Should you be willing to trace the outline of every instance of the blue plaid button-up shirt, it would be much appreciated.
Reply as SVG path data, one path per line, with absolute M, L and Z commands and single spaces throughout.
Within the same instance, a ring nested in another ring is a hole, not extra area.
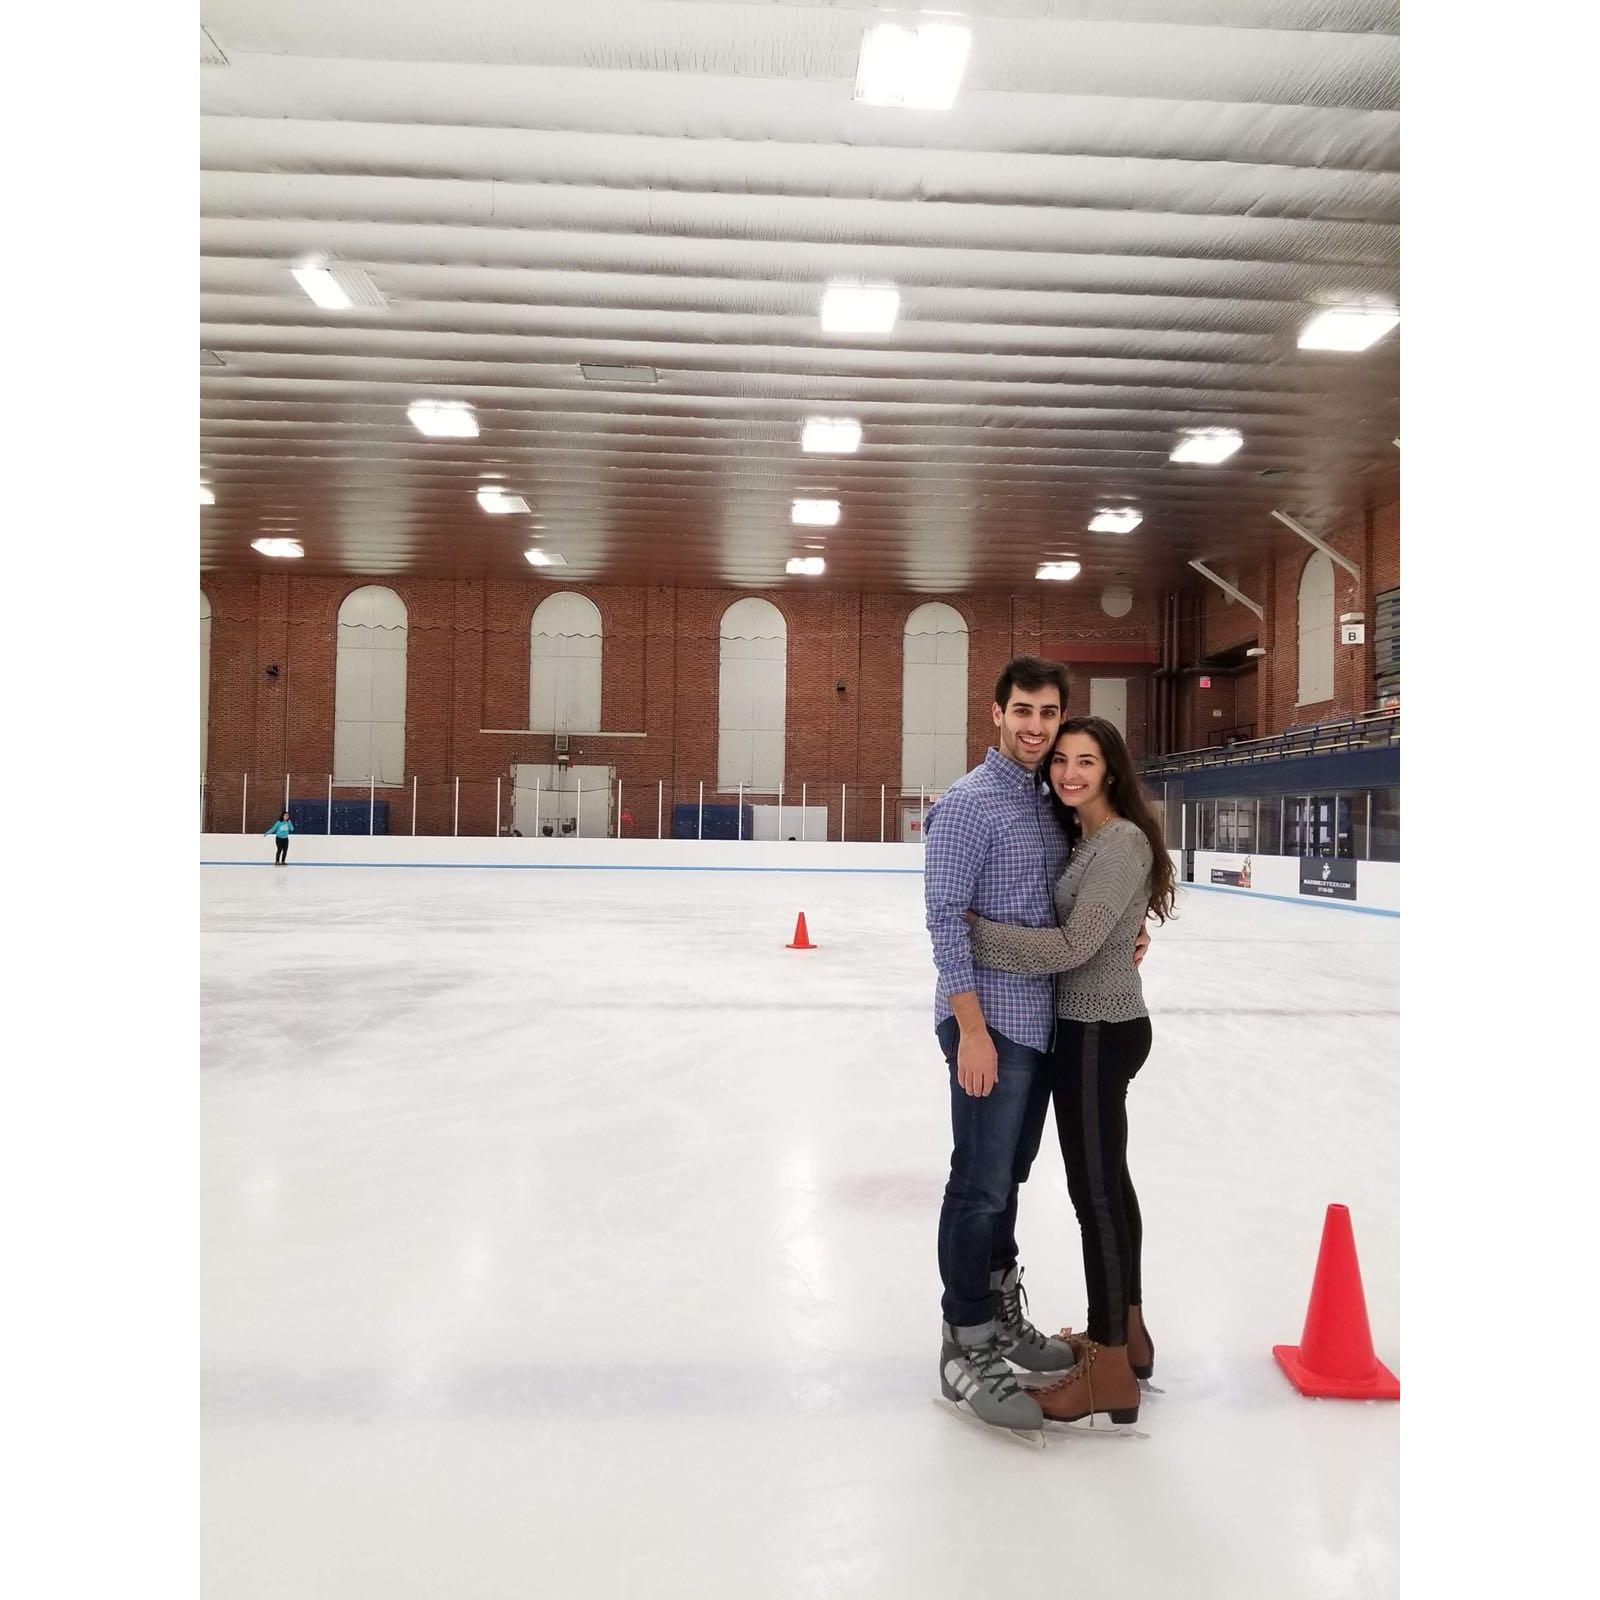
M 930 807 L 925 820 L 925 918 L 938 971 L 935 1025 L 952 1015 L 948 996 L 975 989 L 988 1027 L 1016 1043 L 1042 1051 L 1049 1048 L 1054 1021 L 1053 976 L 1015 974 L 974 966 L 964 913 L 970 909 L 991 920 L 1033 927 L 1056 926 L 1053 888 L 1066 864 L 1068 846 L 1037 778 L 992 747 L 981 765 L 960 778 Z

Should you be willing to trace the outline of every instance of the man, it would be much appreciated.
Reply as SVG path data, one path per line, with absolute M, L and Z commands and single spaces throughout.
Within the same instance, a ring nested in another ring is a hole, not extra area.
M 1039 781 L 1039 766 L 1053 746 L 1069 688 L 1065 666 L 1023 655 L 1009 662 L 997 681 L 992 712 L 999 744 L 930 807 L 925 822 L 925 907 L 937 970 L 935 1030 L 950 1073 L 953 1149 L 938 1234 L 943 1320 L 940 1366 L 942 1395 L 987 1423 L 1011 1429 L 1039 1429 L 1043 1417 L 1036 1400 L 1017 1386 L 1009 1362 L 1035 1372 L 1060 1372 L 1074 1365 L 1068 1344 L 1042 1335 L 1024 1316 L 1015 1229 L 1019 1188 L 1037 1151 L 1049 1103 L 1049 1082 L 1044 1072 L 1054 1024 L 1053 978 L 974 967 L 964 914 L 969 908 L 994 921 L 1037 927 L 1055 926 L 1054 885 L 1064 867 L 1069 848 Z

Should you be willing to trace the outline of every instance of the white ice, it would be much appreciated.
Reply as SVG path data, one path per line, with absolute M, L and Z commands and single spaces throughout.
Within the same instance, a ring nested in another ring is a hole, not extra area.
M 1398 1406 L 1301 1399 L 1271 1359 L 1273 1343 L 1298 1343 L 1326 1204 L 1351 1206 L 1378 1353 L 1398 1372 L 1397 921 L 1192 891 L 1145 968 L 1157 1044 L 1131 1095 L 1131 1165 L 1144 1210 L 1146 1309 L 1165 1395 L 1145 1401 L 1138 1440 L 1060 1437 L 1038 1454 L 964 1426 L 935 1408 L 939 1310 L 934 1235 L 949 1146 L 947 1079 L 931 1033 L 931 967 L 916 876 L 428 870 L 259 866 L 203 869 L 204 1580 L 208 1600 L 480 1600 L 514 1596 L 924 1599 L 1072 1595 L 1347 1600 L 1397 1593 Z M 1058 1153 L 1048 1142 L 1023 1196 L 1020 1233 L 1035 1321 L 1049 1329 L 1084 1318 L 1081 1260 Z M 819 950 L 784 949 L 802 908 Z

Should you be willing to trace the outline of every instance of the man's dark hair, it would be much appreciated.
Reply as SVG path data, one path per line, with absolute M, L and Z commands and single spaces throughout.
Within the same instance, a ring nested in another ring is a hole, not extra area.
M 1015 688 L 1034 692 L 1052 684 L 1058 688 L 1062 712 L 1066 713 L 1069 685 L 1069 676 L 1065 665 L 1033 656 L 1017 656 L 1007 663 L 996 683 L 994 700 L 1004 711 Z

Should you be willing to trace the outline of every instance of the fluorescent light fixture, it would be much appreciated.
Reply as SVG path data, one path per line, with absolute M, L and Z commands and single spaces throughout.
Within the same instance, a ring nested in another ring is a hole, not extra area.
M 893 285 L 846 282 L 835 282 L 828 285 L 821 304 L 821 324 L 824 332 L 846 334 L 886 333 L 892 330 L 898 315 L 899 293 Z
M 929 23 L 916 28 L 885 23 L 869 27 L 864 36 L 859 59 L 854 99 L 872 105 L 938 110 L 947 109 L 955 102 L 970 48 L 971 30 L 958 25 Z
M 1133 507 L 1101 508 L 1090 522 L 1088 532 L 1126 533 L 1133 531 L 1142 521 L 1142 514 Z
M 567 566 L 567 562 L 564 555 L 535 548 L 530 548 L 525 553 L 525 559 L 532 565 L 538 567 Z
M 1358 352 L 1368 349 L 1399 324 L 1400 314 L 1391 308 L 1333 308 L 1316 316 L 1302 329 L 1298 342 L 1299 348 L 1306 349 Z
M 530 508 L 523 497 L 509 493 L 498 486 L 488 485 L 476 490 L 476 497 L 482 509 L 491 514 L 529 513 Z
M 595 382 L 655 384 L 658 380 L 658 371 L 654 366 L 591 364 L 580 364 L 581 375 L 588 381 Z
M 805 421 L 802 438 L 802 450 L 807 453 L 854 453 L 859 449 L 862 433 L 861 423 L 856 419 L 846 418 L 811 417 Z
M 408 418 L 419 431 L 430 437 L 478 437 L 479 427 L 471 406 L 464 402 L 419 400 L 412 403 L 407 410 Z
M 1169 459 L 1175 462 L 1217 464 L 1231 456 L 1241 448 L 1243 441 L 1240 432 L 1230 429 L 1210 428 L 1186 430 L 1182 441 L 1171 453 Z
M 202 483 L 199 488 L 200 503 L 203 506 L 215 505 L 215 496 L 213 491 Z
M 355 303 L 328 268 L 313 266 L 303 266 L 291 269 L 292 275 L 303 290 L 319 307 L 331 310 L 349 309 Z
M 286 538 L 261 538 L 252 542 L 252 549 L 268 557 L 281 558 L 299 558 L 303 556 L 303 549 L 298 539 Z
M 792 522 L 799 525 L 834 526 L 840 521 L 840 502 L 834 500 L 796 498 L 792 501 L 791 512 Z
M 818 555 L 813 557 L 792 557 L 786 563 L 786 573 L 792 575 L 820 575 L 825 569 L 824 559 Z
M 1069 581 L 1076 578 L 1081 573 L 1081 564 L 1076 561 L 1058 561 L 1041 564 L 1036 571 L 1036 580 Z

